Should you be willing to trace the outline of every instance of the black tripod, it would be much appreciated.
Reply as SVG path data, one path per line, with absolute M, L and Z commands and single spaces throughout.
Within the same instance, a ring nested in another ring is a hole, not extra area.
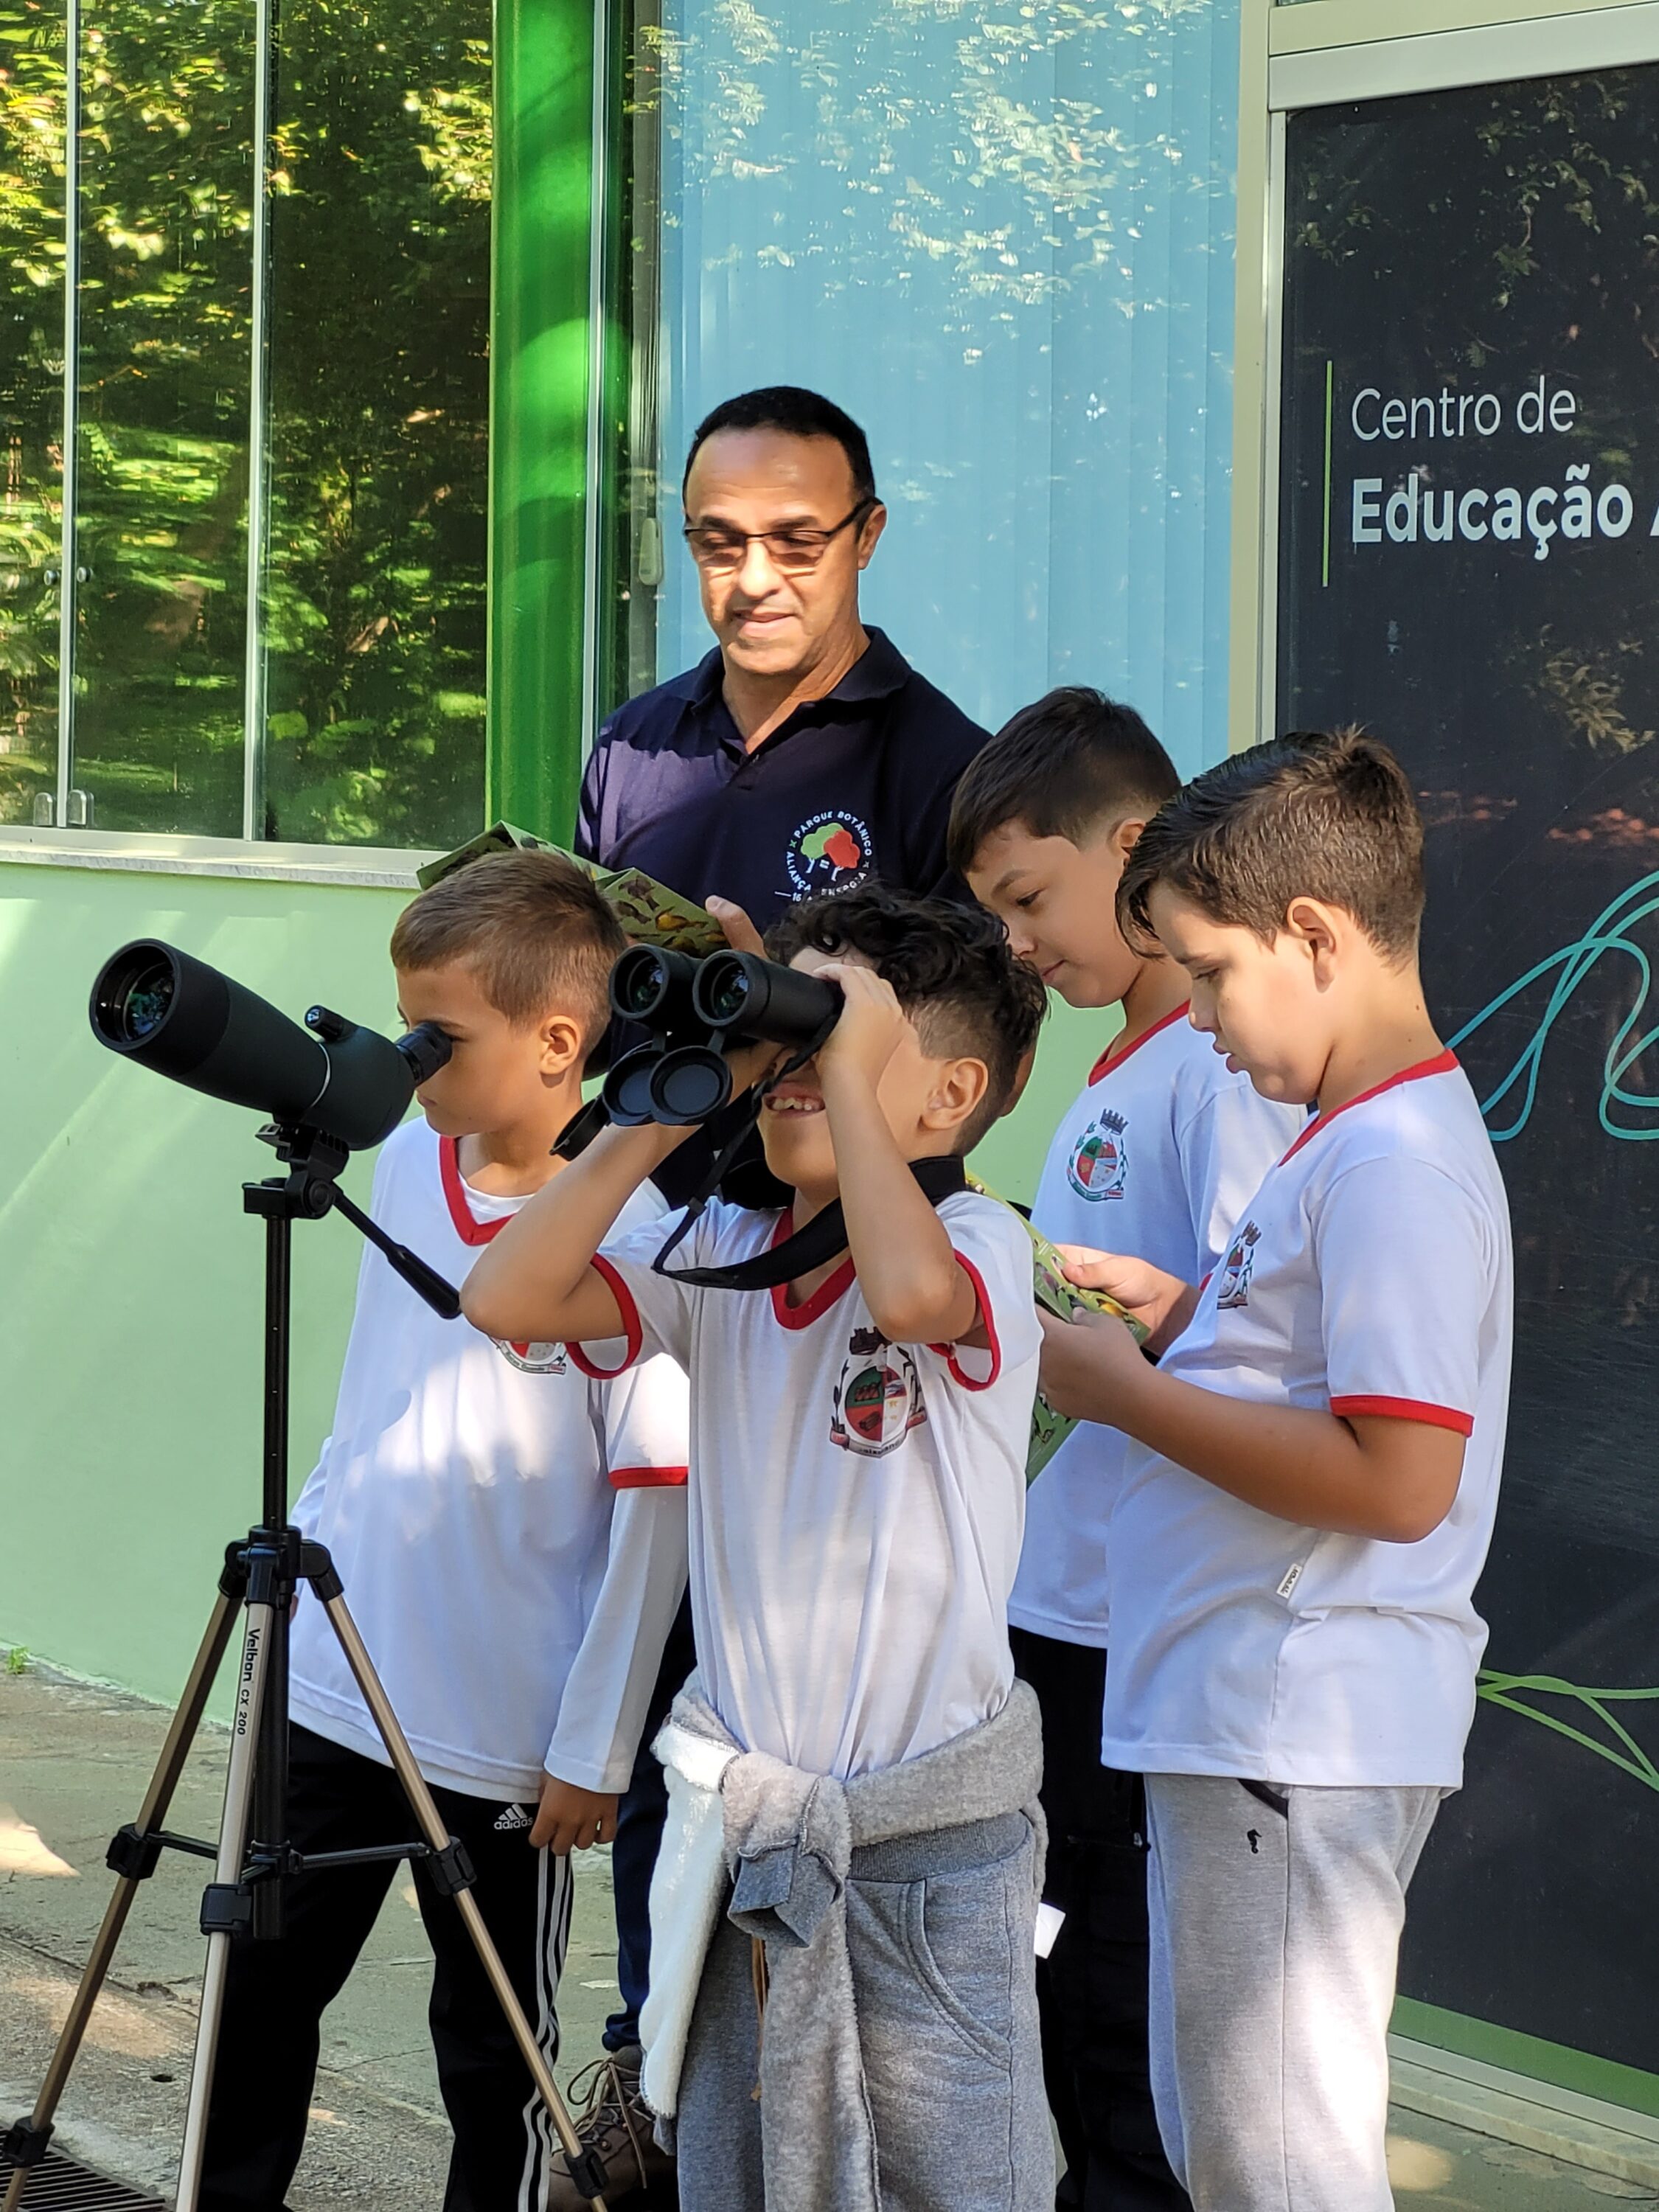
M 181 2154 L 177 2212 L 197 2212 L 216 2045 L 233 1936 L 271 1940 L 283 1933 L 284 1877 L 294 1873 L 392 1859 L 422 1859 L 440 1893 L 453 1896 L 522 2057 L 552 2119 L 579 2194 L 603 2212 L 602 2168 L 581 2147 L 566 2106 L 470 1890 L 474 1875 L 464 1847 L 449 1835 L 344 1601 L 342 1583 L 325 1546 L 306 1540 L 287 1520 L 291 1225 L 337 1210 L 377 1247 L 419 1296 L 447 1319 L 459 1315 L 458 1293 L 406 1247 L 398 1244 L 337 1188 L 348 1149 L 311 1127 L 277 1124 L 261 1132 L 289 1168 L 286 1175 L 244 1186 L 244 1209 L 265 1221 L 264 1477 L 262 1521 L 228 1548 L 213 1611 L 137 1820 L 117 1833 L 106 1859 L 118 1881 L 30 2117 L 14 2124 L 0 2147 L 15 2165 L 0 2212 L 18 2212 L 31 2172 L 45 2158 L 60 2100 L 137 1893 L 167 1848 L 215 1860 L 214 1879 L 204 1890 L 200 1920 L 208 1951 Z M 300 1583 L 307 1583 L 324 1607 L 425 1840 L 301 1856 L 288 1839 L 289 1612 Z M 163 1825 L 240 1606 L 246 1619 L 222 1823 L 217 1844 L 171 1833 Z

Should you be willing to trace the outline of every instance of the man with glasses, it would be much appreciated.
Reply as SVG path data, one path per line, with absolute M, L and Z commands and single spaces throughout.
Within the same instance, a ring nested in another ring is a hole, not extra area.
M 696 667 L 623 706 L 601 730 L 583 786 L 578 849 L 609 866 L 635 865 L 686 896 L 737 902 L 763 931 L 788 901 L 877 877 L 903 888 L 931 892 L 945 882 L 945 833 L 956 781 L 988 736 L 860 617 L 859 582 L 886 525 L 864 433 L 838 405 L 800 387 L 777 386 L 749 392 L 715 407 L 695 434 L 683 487 L 685 533 L 715 647 Z
M 696 668 L 625 705 L 602 728 L 583 783 L 577 850 L 608 866 L 634 865 L 687 896 L 744 909 L 721 915 L 734 944 L 753 947 L 744 914 L 763 931 L 790 901 L 878 878 L 913 891 L 950 890 L 945 837 L 955 783 L 988 737 L 860 617 L 859 582 L 886 524 L 864 432 L 838 405 L 799 386 L 752 391 L 718 405 L 696 429 L 683 484 L 685 535 L 716 646 Z M 588 2101 L 580 2132 L 604 2165 L 605 2201 L 612 2209 L 673 2204 L 672 2162 L 656 2148 L 639 2092 L 639 2017 L 649 1964 L 648 1892 L 666 1807 L 661 1770 L 647 1751 L 672 1698 L 696 1662 L 685 1607 L 665 1654 L 632 1785 L 622 1802 L 612 1858 L 623 2008 L 606 2022 L 604 2052 L 587 2071 Z M 576 2212 L 582 2201 L 556 2168 L 547 2212 Z

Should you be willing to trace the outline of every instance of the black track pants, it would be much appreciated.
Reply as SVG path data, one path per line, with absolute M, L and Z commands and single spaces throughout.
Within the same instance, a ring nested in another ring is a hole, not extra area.
M 1061 2212 L 1179 2212 L 1189 2203 L 1163 2151 L 1151 2092 L 1148 2039 L 1149 1955 L 1146 1824 L 1142 1780 L 1103 1766 L 1099 1757 L 1106 1652 L 1012 1629 L 1016 1671 L 1036 1691 L 1044 1722 L 1044 1778 L 1041 1796 L 1050 1833 L 1045 1896 L 1066 1915 L 1049 1956 L 1036 1968 L 1045 2082 L 1067 2168 L 1056 2198 Z
M 406 1880 L 405 1862 L 383 1862 L 362 1868 L 299 1875 L 286 1887 L 286 1934 L 276 1942 L 234 1942 L 207 2135 L 202 2212 L 279 2212 L 303 2147 L 318 2060 L 320 2017 L 349 1978 L 394 1877 Z M 444 2212 L 533 2212 L 541 2203 L 550 2158 L 559 2158 L 556 2140 L 451 1899 L 439 1896 L 417 1863 L 413 1879 L 435 1964 L 428 2014 L 441 2091 L 455 2136 Z M 569 1862 L 530 1848 L 527 1834 L 535 1808 L 434 1790 L 441 1816 L 465 1847 L 477 1876 L 473 1893 L 550 2065 L 557 2054 L 556 1988 L 568 1938 L 571 1893 Z M 291 1838 L 301 1853 L 349 1849 L 416 1836 L 414 1820 L 392 1770 L 295 1725 L 290 1735 Z

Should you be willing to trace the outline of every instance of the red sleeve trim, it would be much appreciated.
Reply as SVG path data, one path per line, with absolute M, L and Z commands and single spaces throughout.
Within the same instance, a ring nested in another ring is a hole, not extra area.
M 566 1346 L 571 1358 L 580 1372 L 594 1380 L 611 1380 L 626 1371 L 640 1358 L 643 1333 L 636 1301 L 618 1269 L 601 1255 L 595 1255 L 592 1263 L 614 1293 L 621 1313 L 626 1340 L 625 1357 L 618 1366 L 606 1370 L 590 1361 L 578 1344 L 570 1342 Z
M 1449 1430 L 1467 1437 L 1473 1433 L 1474 1417 L 1455 1409 L 1428 1402 L 1393 1396 L 1355 1395 L 1334 1398 L 1330 1401 L 1330 1412 L 1340 1419 L 1352 1416 L 1395 1419 Z
M 689 1478 L 689 1468 L 682 1466 L 661 1468 L 617 1468 L 611 1469 L 609 1479 L 612 1487 L 619 1491 L 645 1488 L 686 1486 Z
M 964 1371 L 958 1361 L 956 1345 L 933 1344 L 929 1348 L 945 1359 L 953 1379 L 963 1389 L 974 1393 L 990 1388 L 1000 1377 L 1001 1364 L 1000 1346 L 992 1308 L 980 1270 L 958 1250 L 953 1255 L 973 1285 L 976 1299 L 976 1318 L 982 1320 L 989 1341 L 991 1368 L 984 1377 L 974 1377 Z

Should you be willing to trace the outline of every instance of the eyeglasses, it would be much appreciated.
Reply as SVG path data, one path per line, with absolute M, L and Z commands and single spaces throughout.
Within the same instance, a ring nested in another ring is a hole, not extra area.
M 728 573 L 742 566 L 750 543 L 763 544 L 774 566 L 784 575 L 805 574 L 817 568 L 832 540 L 864 519 L 880 501 L 867 496 L 836 525 L 827 530 L 797 528 L 761 532 L 743 532 L 716 526 L 687 526 L 682 532 L 697 565 L 707 573 Z

